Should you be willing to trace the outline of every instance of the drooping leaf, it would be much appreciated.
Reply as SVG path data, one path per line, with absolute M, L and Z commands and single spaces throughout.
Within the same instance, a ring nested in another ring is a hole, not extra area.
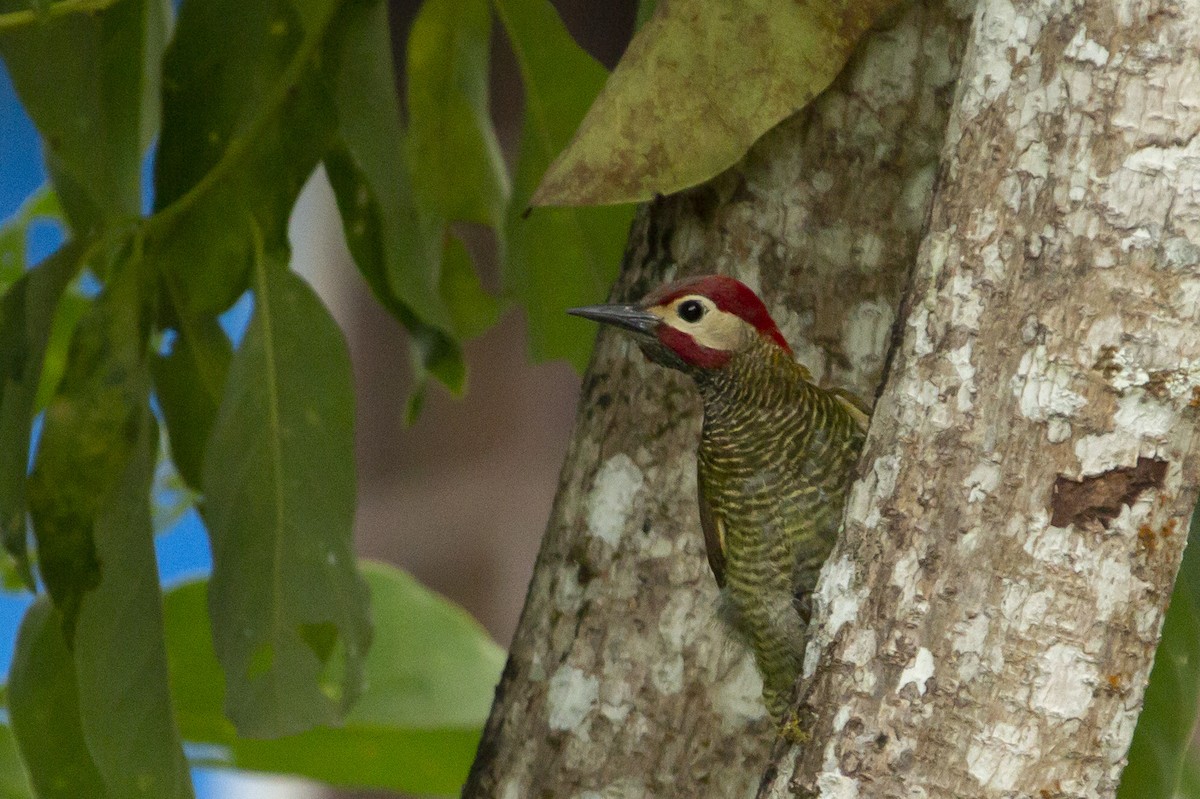
M 147 313 L 143 310 L 142 262 L 130 259 L 118 262 L 108 285 L 76 329 L 58 392 L 48 406 L 34 469 L 28 483 L 28 502 L 37 544 L 40 572 L 70 631 L 73 627 L 82 595 L 100 584 L 100 566 L 96 558 L 93 530 L 103 499 L 115 484 L 134 448 L 137 430 L 135 422 L 144 411 L 148 393 L 148 376 L 145 359 Z
M 353 451 L 353 399 L 349 358 L 340 330 L 310 288 L 276 254 L 259 257 L 254 266 L 255 309 L 245 339 L 233 357 L 223 399 L 208 445 L 203 467 L 204 506 L 215 559 L 209 597 L 216 651 L 227 678 L 227 712 L 244 736 L 274 737 L 336 722 L 362 689 L 362 662 L 370 641 L 368 596 L 352 557 L 351 537 L 355 498 Z
M 75 653 L 79 706 L 84 736 L 93 761 L 112 799 L 191 799 L 190 777 L 172 712 L 165 650 L 161 595 L 155 559 L 149 497 L 159 433 L 146 406 L 134 424 L 136 442 L 116 485 L 105 499 L 95 521 L 95 548 L 101 571 L 97 587 L 83 595 L 75 637 Z
M 1179 785 L 1185 763 L 1191 756 L 1191 745 L 1200 699 L 1200 545 L 1200 517 L 1195 515 L 1173 591 L 1140 714 L 1117 795 L 1118 799 L 1141 799 L 1145 797 L 1172 797 Z
M 29 776 L 21 759 L 11 727 L 7 725 L 0 725 L 0 796 L 4 799 L 35 799 L 29 780 Z
M 604 89 L 583 120 L 571 144 L 550 167 L 533 198 L 534 205 L 595 205 L 644 201 L 699 184 L 736 163 L 762 134 L 815 98 L 842 69 L 858 41 L 878 15 L 894 4 L 895 0 L 821 0 L 806 3 L 748 0 L 733 7 L 719 0 L 676 0 L 658 5 L 655 15 L 637 32 Z
M 228 748 L 234 767 L 295 774 L 350 788 L 376 788 L 415 793 L 447 794 L 458 791 L 466 776 L 503 662 L 503 652 L 465 612 L 429 591 L 405 573 L 384 564 L 362 562 L 362 571 L 371 589 L 375 639 L 366 660 L 366 689 L 342 724 L 268 741 L 238 738 L 222 713 L 222 679 L 212 650 L 205 607 L 205 583 L 190 583 L 168 592 L 166 599 L 167 635 L 173 693 L 185 738 Z
M 166 314 L 163 326 L 175 327 L 181 317 L 199 319 L 220 313 L 245 291 L 256 229 L 271 248 L 286 244 L 286 224 L 299 191 L 326 149 L 333 127 L 331 104 L 319 75 L 319 56 L 337 4 L 331 0 L 302 4 L 303 14 L 288 0 L 245 3 L 241 0 L 211 0 L 184 3 L 164 65 L 163 129 L 155 165 L 155 215 L 148 244 L 149 258 L 162 265 Z
M 439 287 L 445 222 L 419 210 L 414 199 L 398 99 L 395 94 L 386 3 L 376 2 L 347 6 L 325 62 L 333 89 L 338 115 L 337 142 L 324 157 L 353 259 L 376 298 L 410 332 L 418 382 L 429 372 L 455 393 L 462 392 L 466 370 L 460 347 L 451 334 L 454 323 Z
M 531 352 L 536 359 L 566 358 L 582 372 L 590 353 L 595 332 L 563 312 L 567 307 L 601 301 L 615 278 L 633 210 L 629 207 L 593 209 L 555 208 L 523 213 L 538 181 L 553 157 L 560 152 L 606 80 L 605 70 L 575 44 L 548 0 L 494 0 L 494 6 L 507 32 L 518 61 L 526 92 L 526 118 L 506 232 L 505 280 L 508 290 L 521 302 L 528 314 Z
M 476 337 L 495 324 L 501 311 L 502 303 L 484 289 L 472 264 L 471 257 L 463 243 L 458 237 L 451 234 L 447 236 L 442 262 L 440 289 L 450 311 L 455 333 L 461 341 Z
M 138 213 L 141 201 L 140 180 L 141 154 L 153 138 L 158 123 L 159 65 L 169 26 L 169 6 L 162 0 L 120 0 L 90 13 L 54 14 L 0 34 L 0 50 L 21 100 L 43 138 L 47 163 L 73 228 L 79 233 Z M 27 0 L 0 0 L 0 13 L 29 7 Z
M 407 63 L 408 146 L 414 192 L 421 208 L 442 220 L 475 222 L 499 228 L 503 222 L 509 191 L 507 172 L 492 125 L 488 105 L 489 49 L 491 18 L 489 0 L 425 0 L 412 26 L 408 40 Z
M 14 734 L 38 799 L 102 799 L 104 792 L 103 782 L 85 742 L 80 717 L 79 693 L 74 661 L 63 634 L 63 618 L 47 597 L 42 596 L 28 610 L 19 630 L 8 686 L 8 703 Z
M 26 273 L 10 287 L 0 300 L 0 440 L 6 443 L 0 447 L 0 531 L 5 549 L 12 554 L 26 584 L 33 587 L 26 550 L 26 481 L 31 430 L 47 347 L 64 291 L 79 267 L 79 246 L 67 245 L 34 269 Z
M 169 355 L 155 357 L 151 363 L 155 390 L 168 428 L 171 454 L 179 473 L 190 486 L 200 490 L 204 449 L 222 398 L 232 352 L 230 341 L 213 316 L 182 319 Z

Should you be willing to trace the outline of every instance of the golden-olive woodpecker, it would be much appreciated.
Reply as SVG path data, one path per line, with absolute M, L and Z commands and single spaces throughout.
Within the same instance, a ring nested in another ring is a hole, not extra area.
M 852 394 L 815 386 L 807 369 L 795 361 L 790 348 L 758 296 L 741 282 L 725 276 L 705 276 L 668 284 L 653 291 L 635 305 L 602 305 L 571 309 L 569 313 L 631 331 L 648 359 L 691 376 L 703 400 L 704 418 L 697 456 L 699 510 L 710 566 L 728 601 L 732 623 L 752 648 L 763 683 L 763 699 L 769 711 L 778 718 L 787 710 L 802 663 L 810 595 L 838 532 L 852 472 L 863 443 L 868 418 L 863 406 Z

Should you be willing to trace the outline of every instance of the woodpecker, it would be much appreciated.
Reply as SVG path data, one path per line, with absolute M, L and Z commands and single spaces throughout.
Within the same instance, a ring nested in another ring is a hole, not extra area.
M 649 361 L 683 372 L 693 380 L 703 401 L 703 423 L 697 455 L 699 513 L 710 567 L 725 598 L 732 625 L 751 647 L 763 682 L 763 702 L 774 718 L 784 717 L 802 664 L 811 593 L 838 532 L 851 476 L 863 444 L 868 418 L 866 406 L 849 392 L 818 387 L 806 368 L 799 364 L 761 299 L 743 283 L 726 276 L 702 276 L 660 286 L 634 305 L 600 305 L 569 309 L 568 313 L 629 331 Z

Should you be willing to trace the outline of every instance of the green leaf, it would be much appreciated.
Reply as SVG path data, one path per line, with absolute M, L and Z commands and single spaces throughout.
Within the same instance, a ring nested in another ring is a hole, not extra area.
M 1179 785 L 1185 762 L 1188 758 L 1200 700 L 1200 544 L 1200 514 L 1193 517 L 1189 539 L 1176 580 L 1138 721 L 1117 795 L 1118 799 L 1140 799 L 1144 797 L 1172 797 Z
M 103 782 L 85 742 L 80 719 L 79 693 L 74 661 L 63 636 L 64 620 L 46 596 L 41 596 L 28 611 L 21 624 L 9 678 L 8 701 L 14 734 L 38 799 L 102 799 L 104 792 Z
M 169 7 L 161 0 L 120 0 L 90 14 L 46 14 L 42 19 L 0 34 L 0 50 L 20 98 L 44 139 L 46 161 L 74 229 L 80 232 L 138 214 L 141 202 L 140 181 L 141 154 L 157 130 L 159 64 L 169 25 Z M 0 13 L 27 8 L 28 0 L 0 0 Z
M 1200 799 L 1200 759 L 1194 749 L 1185 754 L 1181 777 L 1175 795 L 1176 799 Z
M 408 145 L 414 191 L 421 208 L 439 219 L 475 222 L 499 229 L 503 222 L 509 191 L 507 172 L 488 110 L 489 42 L 492 22 L 488 0 L 425 0 L 410 30 L 407 54 L 407 101 L 410 123 Z
M 44 185 L 24 199 L 18 210 L 0 225 L 0 295 L 26 271 L 27 236 L 30 226 L 39 221 L 63 222 L 63 213 L 56 194 L 50 186 Z
M 93 530 L 104 497 L 111 490 L 133 450 L 137 432 L 136 421 L 144 411 L 149 387 L 145 353 L 147 315 L 142 307 L 141 261 L 127 260 L 117 263 L 113 278 L 74 332 L 66 369 L 56 395 L 47 407 L 44 426 L 33 472 L 28 483 L 28 501 L 38 548 L 38 562 L 45 584 L 71 631 L 82 595 L 100 584 L 100 566 L 96 558 Z
M 456 323 L 441 291 L 441 261 L 445 236 L 444 221 L 419 210 L 414 199 L 399 105 L 395 92 L 386 3 L 374 2 L 347 6 L 325 62 L 338 110 L 337 144 L 326 154 L 325 164 L 334 190 L 350 250 L 359 269 L 378 301 L 410 332 L 418 395 L 429 373 L 457 394 L 465 385 L 465 367 L 460 346 L 452 334 Z
M 366 661 L 366 689 L 341 725 L 268 741 L 237 738 L 222 712 L 222 679 L 212 651 L 205 608 L 205 583 L 190 583 L 168 592 L 166 599 L 167 633 L 173 693 L 185 738 L 229 748 L 229 764 L 241 768 L 295 774 L 345 787 L 386 789 L 414 793 L 444 794 L 457 792 L 465 780 L 504 660 L 504 653 L 464 611 L 429 591 L 405 573 L 384 564 L 362 562 L 362 571 L 371 589 L 375 639 Z
M 20 756 L 12 729 L 6 725 L 0 725 L 0 796 L 4 799 L 35 799 L 28 775 Z
M 246 289 L 256 229 L 271 248 L 285 246 L 288 219 L 298 193 L 328 145 L 334 122 L 331 103 L 319 74 L 320 52 L 332 20 L 333 2 L 305 3 L 303 17 L 288 0 L 246 3 L 241 0 L 209 0 L 184 4 L 164 65 L 163 131 L 155 164 L 156 210 L 148 242 L 148 257 L 162 266 L 169 311 L 163 326 L 175 326 L 179 318 L 201 318 L 222 312 Z
M 0 296 L 24 274 L 26 269 L 25 260 L 29 228 L 37 222 L 54 222 L 66 225 L 56 192 L 47 184 L 25 199 L 19 210 L 0 227 Z M 53 395 L 64 370 L 70 339 L 76 325 L 90 305 L 90 299 L 84 295 L 77 282 L 72 284 L 61 294 L 41 361 L 41 377 L 34 404 L 35 412 L 43 409 Z
M 506 30 L 520 66 L 526 94 L 526 119 L 506 233 L 505 279 L 508 288 L 527 310 L 532 355 L 538 359 L 566 358 L 582 372 L 590 354 L 595 331 L 563 312 L 568 307 L 593 303 L 603 298 L 616 275 L 634 209 L 625 207 L 580 210 L 571 208 L 537 210 L 527 215 L 523 212 L 538 181 L 551 159 L 560 152 L 607 78 L 605 70 L 575 44 L 548 0 L 494 0 L 494 6 Z
M 230 341 L 213 317 L 199 317 L 181 323 L 169 355 L 155 357 L 151 365 L 155 389 L 168 429 L 172 460 L 187 484 L 198 490 L 201 485 L 204 450 L 223 395 L 232 352 Z
M 60 299 L 52 322 L 49 339 L 46 343 L 40 379 L 34 405 L 35 411 L 39 412 L 46 408 L 56 392 L 66 368 L 71 342 L 76 328 L 93 303 L 92 299 L 84 294 L 80 286 L 80 280 L 77 276 L 67 287 Z
M 353 397 L 349 357 L 341 332 L 310 288 L 275 255 L 261 257 L 254 266 L 255 309 L 245 339 L 233 358 L 223 400 L 208 443 L 203 472 L 205 510 L 215 559 L 209 599 L 215 646 L 228 682 L 227 712 L 243 735 L 268 738 L 336 722 L 362 689 L 362 661 L 371 639 L 367 591 L 356 570 L 351 543 L 355 496 L 353 449 Z M 336 640 L 336 657 L 313 634 Z
M 815 98 L 841 70 L 862 34 L 896 0 L 824 0 L 802 3 L 782 3 L 775 0 L 744 0 L 733 13 L 722 0 L 678 0 L 659 5 L 654 16 L 636 33 L 608 82 L 580 125 L 570 145 L 549 168 L 532 200 L 534 205 L 588 205 L 641 202 L 701 183 L 736 163 L 762 134 Z
M 503 304 L 484 289 L 474 268 L 470 256 L 461 240 L 457 236 L 447 235 L 443 258 L 440 290 L 447 303 L 453 322 L 456 336 L 463 340 L 476 337 L 496 323 Z
M 172 711 L 165 650 L 161 596 L 155 558 L 149 499 L 159 433 L 148 408 L 135 420 L 136 445 L 112 492 L 107 497 L 95 520 L 95 547 L 102 574 L 98 586 L 83 596 L 75 637 L 75 655 L 82 729 L 92 758 L 112 799 L 187 799 L 192 796 L 190 777 Z
M 44 361 L 64 291 L 80 265 L 78 245 L 67 245 L 14 283 L 0 300 L 0 440 L 7 442 L 0 450 L 0 531 L 5 549 L 12 554 L 26 584 L 33 587 L 26 549 L 26 497 L 30 436 L 39 384 L 42 380 Z

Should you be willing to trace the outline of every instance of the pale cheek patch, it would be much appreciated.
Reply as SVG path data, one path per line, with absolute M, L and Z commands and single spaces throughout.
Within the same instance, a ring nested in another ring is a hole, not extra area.
M 724 352 L 736 352 L 742 350 L 752 341 L 756 332 L 752 326 L 734 314 L 716 308 L 709 299 L 688 295 L 677 299 L 664 306 L 656 306 L 647 310 L 663 319 L 664 324 L 687 335 L 700 346 Z M 690 300 L 698 300 L 705 307 L 706 312 L 702 318 L 694 323 L 689 323 L 679 316 L 677 308 L 680 304 Z

